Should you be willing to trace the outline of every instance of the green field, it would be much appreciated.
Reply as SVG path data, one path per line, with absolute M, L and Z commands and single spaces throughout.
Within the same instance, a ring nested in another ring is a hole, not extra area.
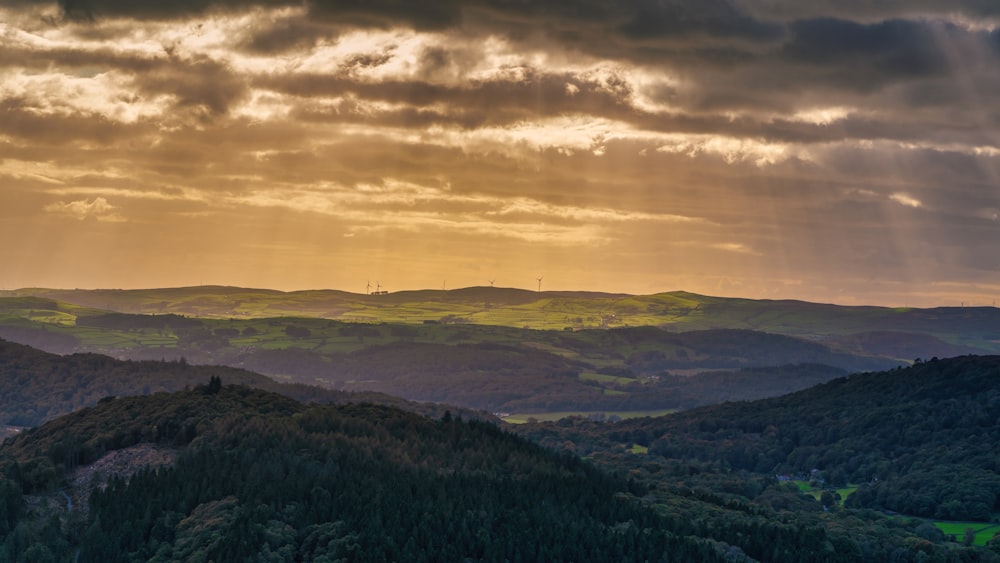
M 829 491 L 839 495 L 838 503 L 842 507 L 845 500 L 858 489 L 858 485 L 848 485 L 844 487 L 833 489 L 813 486 L 810 482 L 802 480 L 792 480 L 793 483 L 800 491 L 813 497 L 819 501 L 824 491 Z
M 966 530 L 971 529 L 975 532 L 973 545 L 982 547 L 1000 531 L 1000 524 L 987 522 L 963 522 L 941 521 L 932 521 L 935 526 L 947 535 L 952 536 L 959 542 L 963 541 L 965 536 Z
M 627 384 L 637 381 L 632 378 L 609 375 L 592 372 L 585 372 L 580 373 L 579 378 L 582 380 L 595 381 L 603 383 L 622 384 Z

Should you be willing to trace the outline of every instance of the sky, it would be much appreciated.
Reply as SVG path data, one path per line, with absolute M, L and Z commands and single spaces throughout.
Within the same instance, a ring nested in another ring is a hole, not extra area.
M 447 0 L 175 0 L 3 0 L 0 9 L 0 279 L 2 287 L 139 288 L 216 284 L 288 290 L 330 288 L 364 293 L 369 283 L 389 291 L 497 285 L 544 290 L 589 290 L 643 294 L 682 290 L 711 295 L 896 306 L 991 305 L 1000 294 L 1000 4 L 994 0 Z

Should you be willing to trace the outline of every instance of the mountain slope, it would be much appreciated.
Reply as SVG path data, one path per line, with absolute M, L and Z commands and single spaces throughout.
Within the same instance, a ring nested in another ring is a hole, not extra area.
M 334 403 L 366 401 L 392 405 L 437 417 L 441 416 L 446 407 L 432 404 L 418 404 L 381 394 L 345 392 L 298 384 L 281 383 L 262 375 L 241 369 L 213 366 L 194 366 L 182 361 L 123 361 L 96 354 L 78 354 L 59 356 L 0 339 L 0 425 L 30 427 L 83 407 L 96 405 L 102 398 L 113 396 L 139 395 L 177 391 L 201 384 L 213 377 L 218 377 L 229 383 L 273 391 L 303 402 Z M 467 417 L 482 417 L 487 415 L 456 407 L 447 407 Z
M 816 501 L 769 479 L 711 474 L 696 462 L 658 464 L 649 456 L 631 455 L 642 471 L 664 477 L 651 488 L 603 473 L 572 455 L 556 455 L 487 424 L 456 420 L 447 413 L 438 421 L 375 405 L 307 406 L 264 391 L 221 385 L 215 380 L 185 392 L 107 400 L 24 433 L 0 447 L 0 560 L 159 561 L 212 560 L 220 561 L 427 560 L 538 561 L 715 561 L 785 563 L 808 561 L 998 561 L 995 553 L 922 537 L 925 528 L 862 511 L 824 512 Z
M 9 559 L 49 558 L 88 561 L 137 561 L 210 560 L 222 561 L 285 560 L 419 561 L 442 560 L 655 561 L 676 560 L 725 561 L 725 547 L 701 538 L 678 536 L 665 530 L 660 516 L 637 502 L 626 482 L 606 475 L 572 457 L 555 455 L 488 424 L 451 419 L 431 420 L 388 407 L 368 405 L 306 406 L 268 392 L 210 384 L 187 392 L 110 400 L 29 431 L 4 444 L 1 489 L 14 509 L 0 538 Z M 35 493 L 61 486 L 63 475 L 114 452 L 146 442 L 177 449 L 176 462 L 153 471 L 136 471 L 127 479 L 112 477 L 105 488 L 93 490 L 87 513 L 72 508 L 56 526 L 44 526 L 18 506 L 17 487 Z
M 549 437 L 557 443 L 566 440 L 582 441 L 589 435 L 648 446 L 650 454 L 667 459 L 694 460 L 715 463 L 732 469 L 765 474 L 816 474 L 838 487 L 850 482 L 862 486 L 848 500 L 848 506 L 878 508 L 920 516 L 947 519 L 988 520 L 1000 510 L 1000 466 L 995 452 L 1000 451 L 1000 356 L 967 356 L 943 360 L 935 360 L 887 372 L 856 374 L 781 397 L 749 402 L 728 403 L 700 408 L 661 418 L 625 421 L 612 427 L 582 426 Z

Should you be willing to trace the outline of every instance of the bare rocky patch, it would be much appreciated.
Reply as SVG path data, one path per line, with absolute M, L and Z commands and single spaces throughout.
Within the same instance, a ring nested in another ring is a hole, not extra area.
M 144 469 L 153 469 L 173 465 L 178 455 L 177 450 L 147 443 L 143 443 L 110 452 L 91 464 L 77 469 L 68 476 L 69 488 L 66 492 L 75 510 L 87 511 L 87 501 L 94 488 L 104 488 L 112 477 L 127 478 Z

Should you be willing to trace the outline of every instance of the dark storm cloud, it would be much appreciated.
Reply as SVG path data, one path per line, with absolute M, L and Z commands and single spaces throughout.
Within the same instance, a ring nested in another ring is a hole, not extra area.
M 460 10 L 462 5 L 461 0 L 437 0 L 430 2 L 417 2 L 410 0 L 313 0 L 307 3 L 310 14 L 316 17 L 327 18 L 340 24 L 387 26 L 401 24 L 409 24 L 415 28 L 428 30 L 441 29 L 457 24 L 461 18 Z
M 134 132 L 136 127 L 123 124 L 105 119 L 102 115 L 79 112 L 56 117 L 38 114 L 33 105 L 22 99 L 14 98 L 0 99 L 0 135 L 5 134 L 17 138 L 37 143 L 59 145 L 80 141 L 86 141 L 101 144 L 110 144 Z
M 869 21 L 904 16 L 949 16 L 960 14 L 972 17 L 1000 16 L 1000 4 L 992 0 L 863 0 L 769 0 L 765 2 L 758 0 L 733 0 L 742 8 L 758 17 L 770 19 L 808 19 L 835 13 L 845 18 Z
M 783 46 L 783 54 L 791 60 L 805 64 L 842 69 L 852 73 L 855 80 L 872 80 L 872 76 L 858 77 L 859 73 L 871 74 L 887 81 L 900 77 L 919 77 L 941 74 L 949 68 L 949 62 L 938 45 L 938 38 L 931 26 L 941 26 L 941 33 L 952 35 L 957 32 L 954 26 L 929 23 L 925 21 L 893 20 L 864 24 L 839 19 L 826 18 L 793 22 L 791 26 L 792 39 Z
M 728 0 L 704 0 L 697 2 L 678 0 L 637 0 L 629 6 L 631 12 L 628 17 L 628 22 L 621 27 L 627 36 L 641 39 L 684 36 L 701 34 L 725 38 L 738 38 L 759 41 L 774 41 L 780 39 L 784 34 L 782 27 L 773 23 L 758 21 L 743 13 Z
M 323 25 L 313 21 L 306 17 L 297 16 L 285 18 L 275 21 L 263 21 L 256 24 L 241 44 L 241 47 L 258 54 L 267 54 L 280 53 L 292 50 L 314 47 L 321 39 L 331 39 L 337 37 L 337 31 L 328 26 Z
M 400 81 L 360 82 L 343 75 L 298 74 L 289 76 L 270 76 L 256 80 L 256 86 L 301 97 L 356 95 L 359 99 L 408 104 L 418 106 L 446 105 L 448 113 L 457 112 L 462 116 L 458 121 L 470 121 L 468 116 L 480 115 L 470 120 L 475 123 L 497 123 L 530 116 L 557 115 L 567 113 L 586 113 L 606 115 L 634 111 L 626 104 L 632 93 L 627 82 L 614 76 L 597 79 L 588 79 L 579 75 L 546 73 L 529 67 L 511 69 L 511 79 L 479 80 L 460 86 L 448 86 L 419 81 Z
M 460 3 L 455 0 L 436 0 L 432 2 L 414 2 L 406 0 L 312 0 L 305 3 L 312 17 L 336 22 L 339 25 L 364 25 L 380 27 L 403 24 L 419 29 L 440 29 L 455 24 L 460 18 Z M 161 19 L 184 18 L 216 10 L 230 11 L 256 7 L 295 7 L 303 5 L 301 1 L 291 0 L 172 0 L 168 2 L 124 0 L 58 0 L 59 8 L 67 18 L 77 20 L 94 20 L 106 17 L 127 17 L 141 19 Z M 34 2 L 40 5 L 47 2 Z
M 204 13 L 212 8 L 231 9 L 259 6 L 285 6 L 291 4 L 286 0 L 172 0 L 168 2 L 124 0 L 58 0 L 58 7 L 68 19 L 87 20 L 99 19 L 105 17 L 128 17 L 142 19 L 164 19 L 181 18 Z
M 245 78 L 235 73 L 225 65 L 206 57 L 198 57 L 192 60 L 174 60 L 168 65 L 164 65 L 153 71 L 137 74 L 133 79 L 136 88 L 148 95 L 154 95 L 166 93 L 174 96 L 177 108 L 193 108 L 211 115 L 225 114 L 233 103 L 245 97 L 248 92 L 248 85 Z

